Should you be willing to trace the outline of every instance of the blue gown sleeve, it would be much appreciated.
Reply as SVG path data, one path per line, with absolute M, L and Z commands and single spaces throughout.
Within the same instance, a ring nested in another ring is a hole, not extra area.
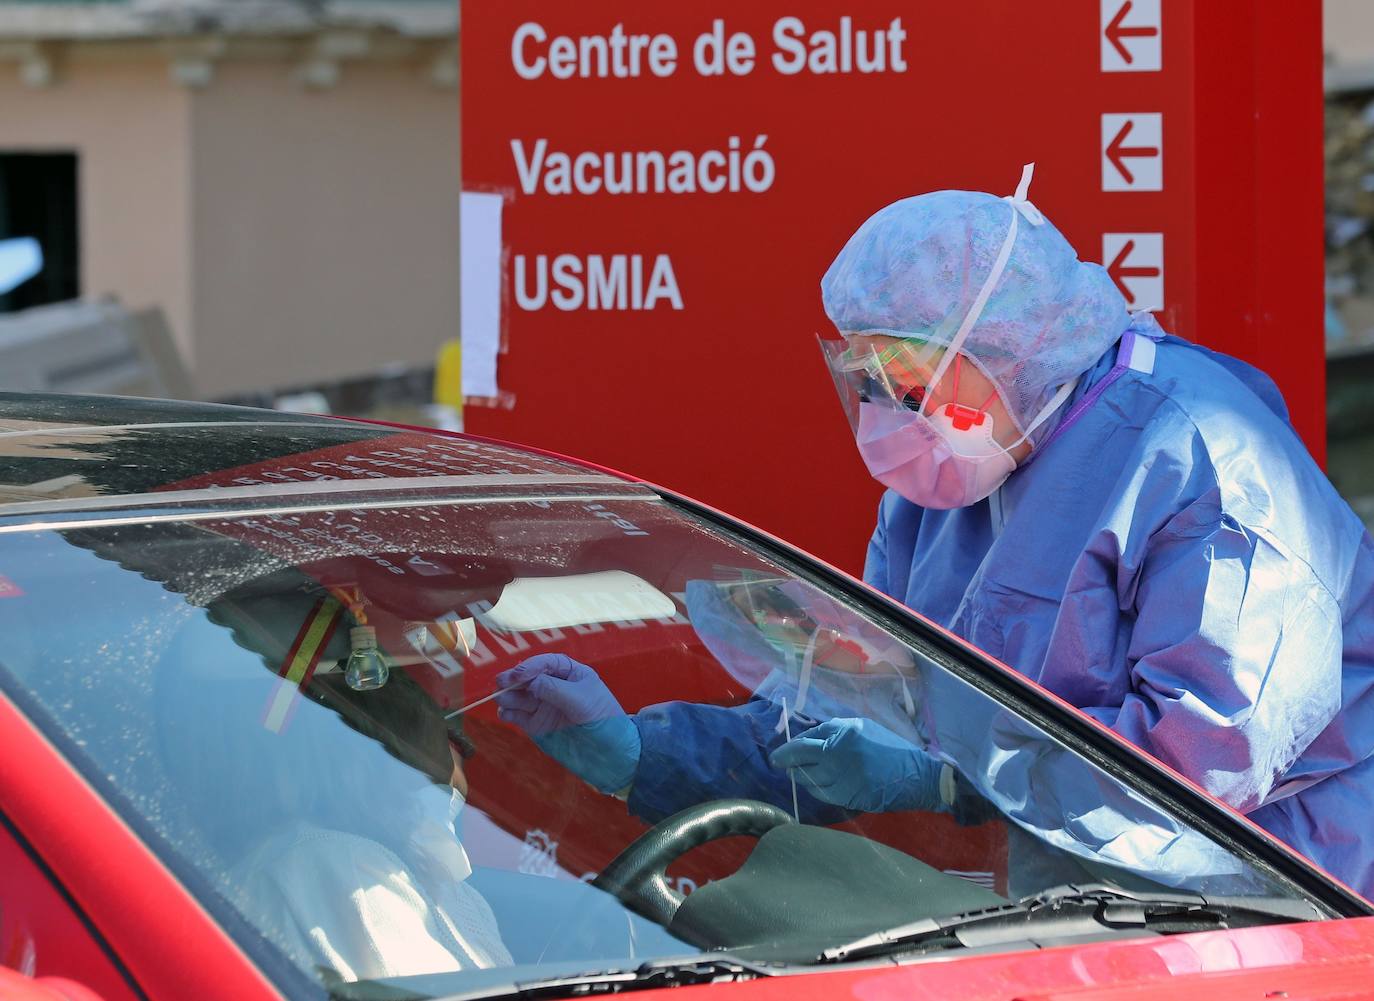
M 1237 809 L 1247 813 L 1284 791 L 1277 782 L 1341 709 L 1342 628 L 1339 603 L 1306 562 L 1296 557 L 1268 530 L 1249 527 L 1222 510 L 1214 494 L 1185 508 L 1152 537 L 1138 574 L 1133 605 L 1136 616 L 1127 654 L 1130 688 L 1121 706 L 1086 707 L 1091 715 Z
M 685 808 L 716 799 L 736 797 L 765 801 L 792 813 L 792 784 L 785 770 L 773 769 L 766 756 L 785 740 L 776 730 L 780 707 L 766 699 L 754 699 L 734 708 L 676 701 L 647 707 L 632 716 L 641 738 L 640 758 L 627 803 L 630 813 L 652 824 Z M 854 815 L 851 811 L 816 800 L 799 782 L 797 796 L 801 822 L 825 825 L 839 822 Z M 792 720 L 793 733 L 813 724 Z

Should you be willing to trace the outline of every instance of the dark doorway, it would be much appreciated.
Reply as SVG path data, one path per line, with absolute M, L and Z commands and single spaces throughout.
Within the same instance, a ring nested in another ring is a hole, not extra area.
M 77 298 L 80 292 L 77 186 L 77 155 L 72 153 L 0 153 L 0 240 L 18 237 L 34 237 L 41 245 L 44 261 L 41 272 L 0 297 L 0 313 Z

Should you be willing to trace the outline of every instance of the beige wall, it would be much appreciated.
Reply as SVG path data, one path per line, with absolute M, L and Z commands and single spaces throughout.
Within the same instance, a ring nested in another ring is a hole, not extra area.
M 35 89 L 21 85 L 14 63 L 0 64 L 0 151 L 72 151 L 78 154 L 81 286 L 83 295 L 115 294 L 132 307 L 161 306 L 184 352 L 190 350 L 189 92 L 169 84 L 166 61 L 87 61 L 77 58 L 62 65 L 57 86 Z
M 192 327 L 196 343 L 196 380 L 207 393 L 300 383 L 371 371 L 388 362 L 432 363 L 439 344 L 458 330 L 458 98 L 455 91 L 434 87 L 418 62 L 344 63 L 339 84 L 316 92 L 293 84 L 285 61 L 221 62 L 211 87 L 195 92 L 192 117 L 191 194 L 194 207 Z
M 82 295 L 114 294 L 131 307 L 161 306 L 204 397 L 367 373 L 391 362 L 432 363 L 439 344 L 458 330 L 459 101 L 456 91 L 432 84 L 423 59 L 345 62 L 337 86 L 314 90 L 299 85 L 289 58 L 225 59 L 214 64 L 212 83 L 201 89 L 172 83 L 165 53 L 149 48 L 64 60 L 53 87 L 23 87 L 13 62 L 0 62 L 0 151 L 74 151 L 79 154 Z
M 1374 2 L 1370 0 L 1323 0 L 1323 18 L 1324 46 L 1327 56 L 1329 69 L 1335 69 L 1338 80 L 1348 77 L 1366 80 L 1374 70 Z

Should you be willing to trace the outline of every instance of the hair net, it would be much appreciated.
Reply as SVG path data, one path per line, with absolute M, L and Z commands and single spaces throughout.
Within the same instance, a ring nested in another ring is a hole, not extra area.
M 1103 267 L 1081 261 L 1066 239 L 1023 198 L 1029 171 L 1016 198 L 1004 199 L 980 192 L 938 191 L 898 201 L 876 212 L 854 233 L 821 280 L 822 296 L 827 315 L 842 333 L 868 332 L 920 337 L 938 344 L 950 344 L 992 272 L 1017 212 L 1022 216 L 1006 264 L 960 350 L 989 376 L 1022 432 L 1060 386 L 1082 374 L 1120 337 L 1130 320 L 1126 302 Z

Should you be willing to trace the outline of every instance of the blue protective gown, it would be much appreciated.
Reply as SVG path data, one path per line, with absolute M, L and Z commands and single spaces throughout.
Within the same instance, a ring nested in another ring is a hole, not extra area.
M 1153 373 L 1127 371 L 1072 425 L 986 501 L 956 510 L 923 510 L 890 490 L 883 497 L 864 572 L 868 582 L 1018 670 L 1176 769 L 1360 891 L 1374 896 L 1374 829 L 1365 816 L 1374 798 L 1374 542 L 1299 442 L 1272 382 L 1252 367 L 1169 336 L 1158 343 Z M 1080 396 L 1106 375 L 1117 357 L 1113 348 L 1079 384 Z
M 1147 318 L 1133 328 L 1158 340 L 1152 372 L 1119 373 L 1091 407 L 988 500 L 956 510 L 924 510 L 891 491 L 883 497 L 865 568 L 865 580 L 1020 671 L 1173 767 L 1366 895 L 1374 895 L 1374 826 L 1363 820 L 1374 784 L 1374 542 L 1307 453 L 1289 424 L 1279 392 L 1268 378 L 1244 363 L 1160 333 Z M 786 779 L 767 765 L 767 754 L 778 742 L 775 708 L 753 702 L 734 710 L 672 702 L 637 713 L 643 751 L 628 807 L 651 822 L 703 799 L 732 794 L 783 802 Z M 1114 345 L 1082 379 L 1065 412 L 1109 375 L 1118 357 Z M 844 814 L 801 793 L 804 819 L 827 824 Z

